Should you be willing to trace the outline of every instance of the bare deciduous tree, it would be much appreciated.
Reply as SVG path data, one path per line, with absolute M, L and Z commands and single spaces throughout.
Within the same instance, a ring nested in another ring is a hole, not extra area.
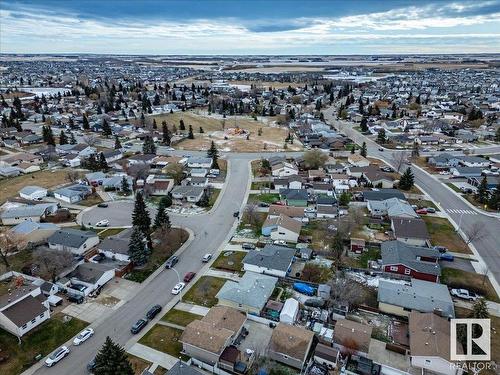
M 398 152 L 394 151 L 391 156 L 394 162 L 394 166 L 395 166 L 397 172 L 400 172 L 403 165 L 406 163 L 407 159 L 407 153 L 405 152 L 398 151 L 400 152 Z
M 12 232 L 7 230 L 5 230 L 0 233 L 0 257 L 3 263 L 7 269 L 11 267 L 8 259 L 9 254 L 12 254 L 25 249 L 28 243 L 23 237 Z
M 66 175 L 66 179 L 71 182 L 74 182 L 78 180 L 79 178 L 79 172 L 73 170 L 69 170 Z
M 92 147 L 97 144 L 98 140 L 98 138 L 93 134 L 88 134 L 83 137 L 83 142 L 89 146 Z
M 55 282 L 58 275 L 60 273 L 71 265 L 73 261 L 73 256 L 71 252 L 66 250 L 53 250 L 44 248 L 38 250 L 34 252 L 34 262 L 38 264 L 40 268 L 40 272 L 43 277 L 50 278 Z
M 259 219 L 258 211 L 257 210 L 257 206 L 254 204 L 248 204 L 246 207 L 245 211 L 247 215 L 247 217 L 248 223 L 252 225 L 252 226 L 258 223 Z
M 466 243 L 469 244 L 476 240 L 480 238 L 485 237 L 489 234 L 486 228 L 483 224 L 479 222 L 475 222 L 471 227 L 465 230 L 464 231 L 464 232 L 466 236 Z

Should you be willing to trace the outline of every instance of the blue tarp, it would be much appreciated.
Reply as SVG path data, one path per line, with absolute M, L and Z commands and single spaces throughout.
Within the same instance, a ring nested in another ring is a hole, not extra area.
M 315 294 L 315 288 L 307 284 L 298 282 L 295 282 L 293 285 L 293 289 L 303 294 L 309 295 L 311 296 Z

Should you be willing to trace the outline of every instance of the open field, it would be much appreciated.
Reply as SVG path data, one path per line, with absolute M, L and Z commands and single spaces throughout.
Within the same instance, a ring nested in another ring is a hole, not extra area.
M 170 309 L 160 320 L 167 322 L 175 324 L 182 326 L 186 326 L 194 320 L 203 318 L 201 317 L 203 316 L 180 310 L 174 309 Z
M 288 129 L 271 126 L 272 118 L 265 118 L 265 120 L 270 120 L 269 124 L 264 122 L 247 117 L 235 116 L 228 118 L 200 115 L 193 112 L 175 112 L 175 113 L 156 116 L 153 117 L 159 125 L 165 119 L 170 128 L 174 125 L 179 129 L 179 124 L 181 119 L 183 120 L 187 131 L 190 125 L 193 127 L 194 139 L 186 139 L 177 144 L 178 149 L 193 150 L 207 150 L 213 140 L 221 151 L 240 151 L 257 152 L 266 150 L 270 151 L 283 149 L 285 139 L 288 135 Z M 291 151 L 303 149 L 301 145 L 296 142 L 293 144 L 288 144 L 287 147 Z M 204 133 L 199 133 L 201 126 L 203 129 Z M 262 134 L 258 135 L 260 129 Z
M 34 185 L 46 188 L 52 188 L 70 181 L 66 181 L 67 170 L 56 170 L 52 171 L 48 170 L 43 170 L 26 175 L 22 175 L 15 177 L 0 179 L 0 204 L 3 204 L 8 198 L 12 198 L 18 196 L 19 190 L 28 185 Z
M 225 279 L 221 278 L 207 276 L 203 276 L 181 297 L 185 302 L 189 302 L 195 304 L 207 307 L 211 307 L 217 304 L 217 299 L 215 296 L 220 289 L 226 281 Z
M 489 300 L 496 302 L 499 302 L 500 300 L 496 293 L 487 276 L 471 272 L 449 268 L 442 269 L 441 282 L 448 285 L 451 288 L 462 288 L 470 290 L 484 297 Z
M 87 323 L 75 318 L 65 322 L 63 320 L 63 314 L 55 314 L 48 320 L 24 336 L 20 345 L 17 338 L 4 330 L 0 330 L 0 340 L 1 356 L 8 359 L 0 363 L 0 374 L 18 374 L 25 370 L 36 362 L 35 358 L 39 353 L 43 356 L 47 355 L 86 327 Z
M 426 222 L 427 229 L 430 235 L 432 244 L 435 245 L 445 246 L 448 250 L 452 252 L 467 253 L 471 253 L 471 252 L 468 246 L 456 232 L 451 224 L 447 219 L 435 217 L 423 216 L 422 219 Z

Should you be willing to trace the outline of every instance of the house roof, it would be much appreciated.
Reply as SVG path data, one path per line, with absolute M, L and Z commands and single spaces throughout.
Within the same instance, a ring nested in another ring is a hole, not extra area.
M 284 228 L 299 235 L 302 225 L 303 224 L 299 221 L 291 218 L 281 213 L 278 217 L 272 217 L 268 216 L 263 224 L 263 227 L 276 226 Z
M 425 313 L 421 313 L 416 311 L 412 311 L 409 316 L 409 329 L 410 351 L 412 356 L 434 357 L 438 356 L 450 362 L 450 324 L 448 320 L 431 312 Z M 457 354 L 462 354 L 463 350 L 462 346 L 457 340 Z
M 205 373 L 198 370 L 194 366 L 190 366 L 187 364 L 181 361 L 177 361 L 174 365 L 174 366 L 169 369 L 171 370 L 168 370 L 167 375 L 204 375 Z
M 98 246 L 99 250 L 104 251 L 108 251 L 114 253 L 124 254 L 128 254 L 129 241 L 128 239 L 112 237 L 108 237 L 101 241 Z
M 386 212 L 389 217 L 411 217 L 418 218 L 419 216 L 407 201 L 397 198 L 389 198 L 389 199 L 378 201 L 380 200 L 369 201 L 370 207 L 374 210 Z
M 63 245 L 75 248 L 79 247 L 83 244 L 90 238 L 98 237 L 96 233 L 91 231 L 83 231 L 70 228 L 65 228 L 57 231 L 48 238 L 48 241 L 50 244 Z
M 308 194 L 307 190 L 303 189 L 280 189 L 278 193 L 286 198 L 284 199 L 293 200 L 307 200 L 308 198 Z
M 243 263 L 257 266 L 286 272 L 289 268 L 295 254 L 295 250 L 287 247 L 267 244 L 262 250 L 252 250 L 247 253 L 243 260 Z
M 27 195 L 31 194 L 35 192 L 42 191 L 47 191 L 47 189 L 37 186 L 24 186 L 19 192 Z
M 6 210 L 1 213 L 0 217 L 3 219 L 22 217 L 39 217 L 45 214 L 48 208 L 54 204 L 38 204 L 36 205 L 31 205 L 11 208 Z
M 188 185 L 190 186 L 176 186 L 172 189 L 171 193 L 174 194 L 180 194 L 186 196 L 198 196 L 203 193 L 204 189 L 203 187 L 199 186 L 194 186 Z
M 90 284 L 95 284 L 102 276 L 106 272 L 115 268 L 103 264 L 95 263 L 84 263 L 78 265 L 73 271 L 65 276 L 69 279 L 74 278 L 83 282 L 86 282 Z
M 430 238 L 425 222 L 419 218 L 409 218 L 393 217 L 391 220 L 394 233 L 396 238 L 407 238 L 428 239 Z
M 304 361 L 308 353 L 308 350 L 314 336 L 313 332 L 300 327 L 282 323 L 279 323 L 273 331 L 269 345 L 269 349 L 274 352 L 284 354 L 290 357 Z
M 431 312 L 438 308 L 442 311 L 443 316 L 449 316 L 454 317 L 454 305 L 446 285 L 437 283 L 415 279 L 411 279 L 411 285 L 395 283 L 385 280 L 380 280 L 378 292 L 378 301 L 384 303 L 422 312 Z
M 419 246 L 413 246 L 396 240 L 394 241 L 390 241 L 382 242 L 381 247 L 382 264 L 385 265 L 402 264 L 409 268 L 422 273 L 439 276 L 441 273 L 441 268 L 437 260 L 439 258 L 439 254 L 438 250 Z M 423 257 L 436 259 L 436 262 L 432 262 L 420 260 Z
M 371 338 L 372 331 L 372 327 L 368 325 L 363 324 L 353 321 L 345 319 L 339 319 L 336 323 L 334 329 L 334 340 L 337 344 L 341 345 L 346 346 L 348 341 L 353 341 L 356 345 L 359 351 L 367 353 L 369 350 L 369 346 Z
M 376 190 L 364 191 L 363 194 L 364 200 L 367 201 L 371 200 L 375 201 L 388 199 L 394 197 L 401 199 L 405 199 L 404 193 L 395 189 L 378 189 Z
M 42 295 L 34 297 L 30 295 L 24 298 L 18 302 L 11 306 L 3 310 L 2 313 L 18 327 L 21 327 L 25 324 L 48 310 L 42 303 L 46 298 Z
M 276 277 L 259 274 L 252 272 L 247 272 L 237 281 L 227 281 L 218 292 L 216 296 L 217 298 L 233 302 L 237 304 L 245 305 L 260 310 L 264 307 L 267 301 L 270 297 L 278 280 Z
M 318 357 L 332 362 L 336 362 L 338 354 L 338 350 L 336 348 L 319 343 L 318 343 L 315 349 L 314 355 Z
M 273 216 L 277 215 L 284 214 L 290 217 L 303 217 L 304 215 L 304 208 L 302 207 L 287 206 L 281 205 L 270 205 L 268 215 L 273 215 Z
M 12 231 L 18 234 L 28 234 L 34 232 L 32 231 L 41 230 L 56 230 L 60 228 L 55 224 L 51 223 L 42 223 L 34 222 L 27 220 L 19 224 L 12 228 Z

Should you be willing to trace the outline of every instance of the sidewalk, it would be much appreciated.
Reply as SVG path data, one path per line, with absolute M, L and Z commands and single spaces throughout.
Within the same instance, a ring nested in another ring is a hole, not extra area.
M 146 360 L 154 364 L 157 364 L 162 367 L 168 370 L 174 366 L 178 359 L 168 354 L 159 351 L 144 345 L 136 343 L 127 352 L 138 357 Z
M 180 302 L 175 305 L 175 309 L 193 313 L 194 314 L 205 316 L 208 312 L 209 308 L 197 305 L 194 305 L 182 302 Z
M 210 268 L 205 274 L 205 276 L 210 276 L 223 278 L 238 282 L 240 279 L 240 277 L 238 273 L 236 273 L 214 269 Z

